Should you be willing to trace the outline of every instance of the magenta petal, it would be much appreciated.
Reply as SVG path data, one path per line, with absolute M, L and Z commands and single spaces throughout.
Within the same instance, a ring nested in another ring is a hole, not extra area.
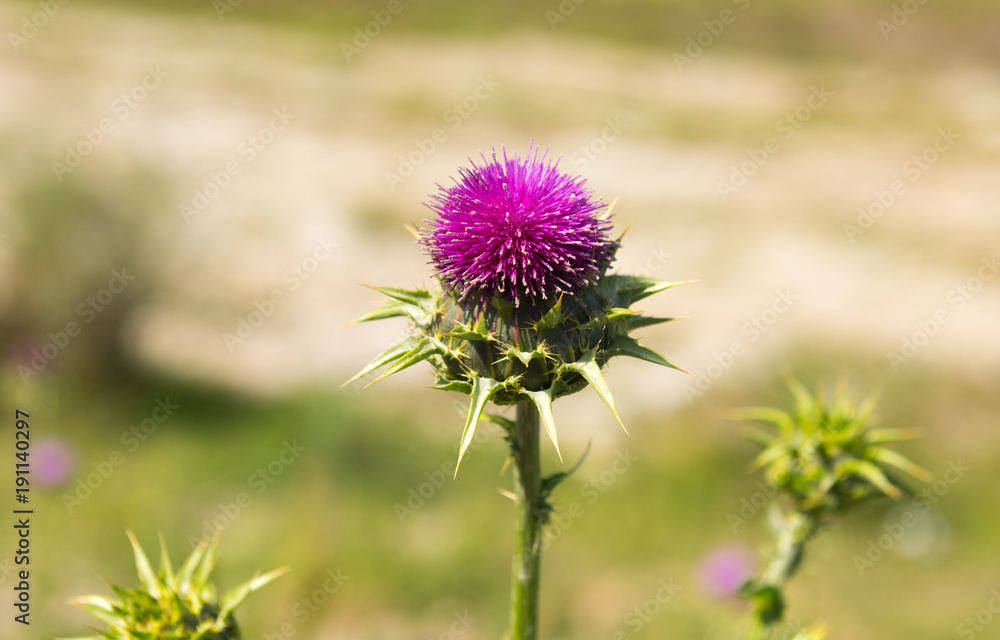
M 583 179 L 558 172 L 557 163 L 547 163 L 545 153 L 540 158 L 537 148 L 525 158 L 494 155 L 481 166 L 470 160 L 471 168 L 463 168 L 455 185 L 432 196 L 428 206 L 439 215 L 436 219 L 426 221 L 431 230 L 421 239 L 441 281 L 462 299 L 480 302 L 499 295 L 517 306 L 555 298 L 564 293 L 571 294 L 594 283 L 613 255 L 616 243 L 608 238 L 612 226 L 604 212 L 607 207 L 586 190 Z

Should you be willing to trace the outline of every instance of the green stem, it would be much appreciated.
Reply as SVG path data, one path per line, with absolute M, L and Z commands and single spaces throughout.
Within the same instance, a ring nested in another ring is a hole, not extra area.
M 542 517 L 541 478 L 539 452 L 539 413 L 532 402 L 524 402 L 517 405 L 515 429 L 511 444 L 514 461 L 514 488 L 516 497 L 511 599 L 510 640 L 536 640 L 537 636 Z
M 761 582 L 779 589 L 792 577 L 798 568 L 804 552 L 806 542 L 810 539 L 817 527 L 815 519 L 798 511 L 794 511 L 787 514 L 781 514 L 775 527 L 777 535 L 776 543 L 769 560 L 762 573 Z
M 770 587 L 774 589 L 774 600 L 770 598 L 759 600 L 756 606 L 749 636 L 750 640 L 758 640 L 769 637 L 771 626 L 783 618 L 784 607 L 783 590 L 785 585 L 796 572 L 802 560 L 806 544 L 818 529 L 819 524 L 815 516 L 797 511 L 783 513 L 775 506 L 772 518 L 772 526 L 776 535 L 775 544 L 757 582 L 761 587 Z

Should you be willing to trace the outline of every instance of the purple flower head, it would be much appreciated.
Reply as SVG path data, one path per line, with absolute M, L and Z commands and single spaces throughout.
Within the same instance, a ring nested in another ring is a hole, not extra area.
M 754 566 L 753 554 L 745 547 L 741 546 L 725 546 L 714 549 L 702 561 L 698 569 L 698 581 L 703 589 L 708 593 L 716 597 L 733 597 L 739 588 L 752 573 Z
M 32 468 L 33 482 L 43 487 L 53 487 L 65 483 L 71 475 L 76 465 L 76 457 L 72 449 L 64 442 L 60 440 L 45 440 L 36 444 L 32 451 L 33 463 Z
M 594 283 L 612 259 L 617 243 L 608 238 L 611 228 L 605 206 L 585 188 L 583 179 L 558 172 L 558 166 L 529 148 L 527 157 L 497 157 L 496 152 L 480 166 L 470 159 L 471 167 L 459 169 L 460 177 L 451 188 L 440 187 L 427 206 L 438 214 L 437 219 L 429 221 L 430 230 L 421 239 L 443 284 L 463 302 L 482 303 L 498 296 L 519 307 L 574 293 Z

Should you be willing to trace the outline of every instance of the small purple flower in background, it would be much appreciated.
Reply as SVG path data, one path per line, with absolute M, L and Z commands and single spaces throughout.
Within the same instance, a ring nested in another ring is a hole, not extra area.
M 730 597 L 735 597 L 738 589 L 751 575 L 755 567 L 754 555 L 747 547 L 738 545 L 718 547 L 712 551 L 703 559 L 698 568 L 698 581 L 703 590 L 710 595 L 721 598 Z
M 15 368 L 25 367 L 34 370 L 34 366 L 33 362 L 36 360 L 46 361 L 41 353 L 46 343 L 35 338 L 20 338 L 15 340 L 9 345 L 7 354 L 8 360 Z
M 548 163 L 537 147 L 524 158 L 518 156 L 497 158 L 496 152 L 480 166 L 470 159 L 471 168 L 459 169 L 460 177 L 450 189 L 442 186 L 427 205 L 440 217 L 426 221 L 431 229 L 421 240 L 446 288 L 457 293 L 458 299 L 474 303 L 487 302 L 494 297 L 501 297 L 518 307 L 556 298 L 562 293 L 571 294 L 594 283 L 613 258 L 618 243 L 608 238 L 611 228 L 605 206 L 585 188 L 583 179 L 559 173 L 557 163 Z
M 45 440 L 33 445 L 31 452 L 31 471 L 32 481 L 36 484 L 43 487 L 53 487 L 65 483 L 70 477 L 76 465 L 76 456 L 70 447 L 61 440 Z
M 28 365 L 32 357 L 32 350 L 41 348 L 43 344 L 39 340 L 27 338 L 22 338 L 14 341 L 10 344 L 8 353 L 11 360 L 20 365 Z

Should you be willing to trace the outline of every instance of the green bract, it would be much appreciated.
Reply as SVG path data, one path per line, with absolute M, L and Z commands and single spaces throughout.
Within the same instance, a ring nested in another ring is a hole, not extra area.
M 406 338 L 371 361 L 344 385 L 360 379 L 385 366 L 383 373 L 370 384 L 422 361 L 430 362 L 436 373 L 432 388 L 459 391 L 471 396 L 459 454 L 459 464 L 467 449 L 488 400 L 503 406 L 529 401 L 537 407 L 542 422 L 558 453 L 558 442 L 552 410 L 552 400 L 591 385 L 621 423 L 601 369 L 614 356 L 629 356 L 677 369 L 671 361 L 643 346 L 630 333 L 636 329 L 675 319 L 647 316 L 629 307 L 642 299 L 682 283 L 657 281 L 650 278 L 605 273 L 589 288 L 534 307 L 516 309 L 503 298 L 495 297 L 490 304 L 460 305 L 454 296 L 440 289 L 408 290 L 380 287 L 374 288 L 391 299 L 384 305 L 357 319 L 355 323 L 405 315 L 413 324 Z
M 242 637 L 232 613 L 250 594 L 286 572 L 287 567 L 262 575 L 256 575 L 250 580 L 229 592 L 220 602 L 214 587 L 208 579 L 215 562 L 219 536 L 210 543 L 203 541 L 175 573 L 171 565 L 164 541 L 161 536 L 161 556 L 159 573 L 154 573 L 146 556 L 130 530 L 128 536 L 133 548 L 141 589 L 125 589 L 112 585 L 118 600 L 95 595 L 75 598 L 70 602 L 83 608 L 108 625 L 108 630 L 96 630 L 99 635 L 74 640 L 236 640 Z
M 872 397 L 856 407 L 846 390 L 846 382 L 839 385 L 833 398 L 828 402 L 813 396 L 794 378 L 788 383 L 795 401 L 791 412 L 762 407 L 749 408 L 738 412 L 741 419 L 772 423 L 778 431 L 749 430 L 747 435 L 766 448 L 751 465 L 753 469 L 764 468 L 767 475 L 793 503 L 797 511 L 817 516 L 846 509 L 869 498 L 884 494 L 893 498 L 899 498 L 904 486 L 891 475 L 895 469 L 923 481 L 933 480 L 931 474 L 889 448 L 885 444 L 916 438 L 917 433 L 914 429 L 870 428 L 874 401 Z

